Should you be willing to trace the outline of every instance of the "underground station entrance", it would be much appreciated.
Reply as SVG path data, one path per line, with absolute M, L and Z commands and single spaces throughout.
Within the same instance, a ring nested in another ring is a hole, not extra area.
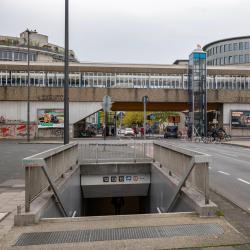
M 65 210 L 70 211 L 70 216 L 95 216 L 118 215 L 138 214 L 159 213 L 165 212 L 175 190 L 174 186 L 168 178 L 161 172 L 159 167 L 155 164 L 145 162 L 143 163 L 94 163 L 81 165 L 78 172 L 74 174 L 65 186 L 61 195 L 62 203 L 65 207 Z M 179 196 L 170 212 L 190 212 L 194 210 L 190 204 L 183 197 Z M 43 218 L 60 217 L 62 214 L 59 207 L 53 203 L 44 211 Z
M 26 174 L 25 211 L 20 208 L 14 219 L 15 227 L 7 237 L 15 249 L 31 249 L 35 246 L 42 245 L 48 249 L 54 249 L 52 244 L 57 244 L 55 248 L 70 249 L 76 247 L 83 249 L 156 249 L 210 246 L 233 243 L 243 241 L 243 237 L 234 230 L 226 221 L 215 216 L 217 206 L 209 198 L 209 179 L 208 172 L 210 157 L 204 154 L 158 141 L 146 141 L 122 142 L 116 141 L 72 143 L 23 159 Z

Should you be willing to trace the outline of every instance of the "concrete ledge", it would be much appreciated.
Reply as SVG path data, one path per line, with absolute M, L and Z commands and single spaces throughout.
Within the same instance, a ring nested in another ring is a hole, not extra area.
M 79 144 L 76 142 L 71 142 L 68 144 L 64 145 L 54 148 L 48 150 L 31 156 L 29 157 L 24 158 L 23 161 L 27 160 L 38 159 L 36 158 L 41 159 L 39 158 L 45 159 L 55 155 L 62 152 L 75 146 Z
M 51 191 L 45 191 L 35 199 L 31 204 L 30 208 L 30 212 L 18 214 L 14 216 L 14 225 L 17 226 L 26 226 L 39 223 L 40 220 L 42 215 L 47 208 L 48 208 L 51 203 L 55 202 L 53 192 Z M 79 167 L 80 166 L 76 166 L 76 167 L 69 171 L 63 174 L 63 178 L 60 179 L 56 184 L 58 190 L 59 190 L 64 187 L 63 186 L 69 179 L 75 173 Z
M 216 204 L 210 200 L 209 199 L 209 204 L 205 204 L 205 196 L 200 192 L 196 189 L 191 186 L 187 186 L 189 187 L 183 187 L 182 190 L 183 194 L 182 199 L 184 199 L 194 210 L 197 213 L 201 216 L 210 217 L 210 216 L 214 217 L 218 208 Z M 177 187 L 179 183 L 180 180 L 177 178 L 168 174 L 165 169 L 161 168 L 160 168 L 159 164 L 155 163 L 151 164 L 156 168 L 169 180 Z
M 195 161 L 195 163 L 211 162 L 211 156 L 207 154 L 206 154 L 196 151 L 188 149 L 165 142 L 154 141 L 154 144 L 161 147 L 169 149 L 175 152 L 176 152 L 192 157 L 194 157 Z

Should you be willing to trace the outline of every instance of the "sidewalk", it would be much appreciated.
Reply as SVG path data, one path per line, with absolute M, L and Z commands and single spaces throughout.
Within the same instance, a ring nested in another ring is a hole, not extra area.
M 169 214 L 161 214 L 106 216 L 58 219 L 46 219 L 35 225 L 23 227 L 14 227 L 8 234 L 2 242 L 3 248 L 16 250 L 21 249 L 44 249 L 91 249 L 102 250 L 112 249 L 116 250 L 121 249 L 127 250 L 142 249 L 174 249 L 192 247 L 200 247 L 200 248 L 237 245 L 245 245 L 249 242 L 242 234 L 238 232 L 222 217 L 206 218 L 202 218 L 192 213 L 173 213 Z M 209 229 L 204 231 L 205 228 Z
M 238 146 L 248 148 L 250 148 L 250 139 L 249 141 L 241 140 L 232 140 L 234 141 L 223 142 L 223 144 Z
M 172 248 L 208 250 L 250 250 L 250 215 L 246 213 L 226 199 L 211 191 L 211 198 L 218 206 L 224 217 L 206 218 L 200 218 L 192 214 L 182 214 L 178 215 L 164 214 L 158 214 L 126 216 L 109 216 L 74 218 L 68 218 L 67 221 L 55 219 L 49 219 L 39 223 L 38 225 L 22 227 L 13 227 L 13 218 L 16 213 L 16 208 L 18 204 L 24 204 L 24 191 L 18 192 L 8 192 L 0 194 L 0 212 L 5 213 L 10 213 L 4 218 L 0 219 L 0 249 L 37 249 L 38 245 L 28 246 L 24 248 L 21 246 L 13 246 L 20 235 L 24 233 L 32 233 L 53 232 L 57 234 L 63 231 L 70 233 L 85 229 L 89 230 L 98 229 L 136 227 L 167 225 L 180 225 L 212 223 L 222 226 L 224 232 L 222 235 L 192 236 L 173 236 L 165 238 L 152 238 L 103 241 L 81 242 L 63 243 L 40 245 L 39 249 L 125 249 L 156 249 L 167 249 Z
M 16 213 L 17 209 L 17 205 L 24 205 L 24 196 L 25 192 L 23 191 L 10 191 L 8 192 L 0 193 L 0 241 L 4 236 L 8 234 L 11 229 L 12 229 L 14 220 L 14 216 Z

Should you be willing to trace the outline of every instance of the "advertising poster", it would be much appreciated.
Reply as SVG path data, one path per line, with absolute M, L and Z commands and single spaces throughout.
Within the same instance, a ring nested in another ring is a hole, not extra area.
M 242 128 L 250 128 L 250 111 L 231 111 L 231 124 L 232 128 L 237 128 L 235 127 Z
M 37 113 L 38 115 L 38 128 L 63 128 L 64 126 L 64 110 L 62 109 L 38 109 Z

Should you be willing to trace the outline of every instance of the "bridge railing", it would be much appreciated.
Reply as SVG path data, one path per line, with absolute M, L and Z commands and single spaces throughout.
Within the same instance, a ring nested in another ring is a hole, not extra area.
M 84 72 L 73 72 L 69 74 L 70 83 L 69 81 L 69 87 L 84 88 L 92 87 L 97 88 L 142 88 L 173 89 L 188 89 L 188 78 L 187 74 L 148 74 L 132 73 L 128 74 L 126 73 Z M 226 75 L 207 75 L 207 89 L 224 89 L 241 90 L 250 89 L 250 76 Z M 64 81 L 64 77 L 62 72 L 38 72 L 30 71 L 30 85 L 37 87 L 63 87 Z M 11 75 L 7 70 L 0 70 L 0 86 L 28 86 L 27 77 L 27 72 L 11 71 Z
M 152 161 L 153 155 L 153 145 L 152 141 L 134 141 L 136 140 L 128 141 L 118 141 L 112 140 L 114 141 L 99 141 L 88 143 L 90 142 L 79 142 L 78 148 L 79 152 L 79 163 L 88 163 L 93 162 L 97 163 L 102 162 L 119 162 L 128 161 L 135 162 L 148 161 Z
M 52 182 L 56 182 L 61 176 L 78 163 L 78 144 L 76 142 L 61 146 L 23 159 L 22 163 L 25 168 L 25 211 L 28 212 L 30 211 L 30 203 L 44 191 L 50 186 L 50 185 L 42 169 L 44 167 L 45 167 Z

